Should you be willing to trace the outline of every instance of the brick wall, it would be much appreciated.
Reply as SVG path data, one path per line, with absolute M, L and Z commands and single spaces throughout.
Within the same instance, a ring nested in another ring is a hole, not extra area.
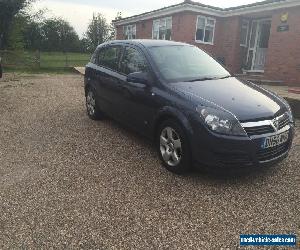
M 268 50 L 265 68 L 265 78 L 271 80 L 283 80 L 286 84 L 295 85 L 300 85 L 300 7 L 297 8 L 275 11 L 272 16 L 272 24 Z M 182 12 L 172 15 L 172 40 L 184 42 L 195 45 L 211 54 L 216 58 L 220 57 L 225 59 L 226 66 L 232 73 L 240 73 L 243 62 L 243 58 L 247 53 L 243 47 L 240 47 L 240 38 L 241 16 L 222 18 L 216 18 L 216 24 L 214 41 L 214 45 L 203 44 L 195 42 L 196 25 L 198 13 L 190 12 Z M 137 23 L 137 38 L 144 39 L 152 39 L 152 28 L 153 20 L 142 21 Z M 283 32 L 277 32 L 277 27 L 281 24 L 280 17 L 284 12 L 289 12 L 288 26 L 289 24 L 289 31 Z M 117 27 L 117 39 L 123 39 L 123 27 Z
M 241 65 L 241 49 L 239 45 L 240 43 L 240 17 L 224 18 L 220 18 L 212 17 L 216 19 L 216 23 L 214 41 L 214 45 L 199 43 L 195 42 L 196 26 L 198 13 L 188 12 L 181 12 L 172 15 L 172 40 L 177 41 L 184 42 L 195 45 L 211 54 L 216 58 L 224 58 L 226 65 L 230 71 L 236 73 L 240 71 Z M 152 28 L 153 20 L 151 20 L 136 22 L 137 34 L 137 38 L 142 39 L 152 39 Z M 119 26 L 117 29 L 117 39 L 124 39 L 123 34 L 123 27 Z
M 272 19 L 271 36 L 270 34 L 269 47 L 267 56 L 267 60 L 265 68 L 265 77 L 269 79 L 276 80 L 283 80 L 287 84 L 292 85 L 296 85 L 300 86 L 300 7 L 297 8 L 289 9 L 274 12 Z M 281 14 L 289 12 L 289 17 L 287 23 L 289 26 L 289 31 L 281 32 L 277 32 L 277 27 L 282 24 L 280 18 Z

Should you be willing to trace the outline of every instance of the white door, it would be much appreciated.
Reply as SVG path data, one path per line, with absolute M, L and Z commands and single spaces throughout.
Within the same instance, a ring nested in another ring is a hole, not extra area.
M 254 20 L 252 23 L 251 33 L 250 37 L 248 53 L 247 60 L 248 69 L 250 69 L 253 71 L 263 71 L 264 69 L 268 47 L 270 34 L 271 22 L 272 21 L 268 20 L 264 19 L 265 20 Z

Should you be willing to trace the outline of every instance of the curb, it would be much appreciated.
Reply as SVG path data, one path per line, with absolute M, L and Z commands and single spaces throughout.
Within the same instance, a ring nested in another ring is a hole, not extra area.
M 290 93 L 296 94 L 300 94 L 300 88 L 291 88 L 287 91 Z
M 85 67 L 74 67 L 73 69 L 78 73 L 82 75 L 85 75 Z

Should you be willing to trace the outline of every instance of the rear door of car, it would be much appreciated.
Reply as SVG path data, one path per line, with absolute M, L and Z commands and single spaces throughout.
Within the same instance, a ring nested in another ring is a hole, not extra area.
M 101 110 L 114 117 L 118 119 L 120 115 L 120 112 L 118 108 L 119 104 L 120 95 L 120 91 L 118 87 L 119 79 L 120 76 L 119 69 L 120 58 L 123 47 L 120 45 L 109 45 L 104 47 L 100 50 L 98 54 L 97 63 L 98 67 L 96 75 L 96 88 L 98 99 L 98 103 Z

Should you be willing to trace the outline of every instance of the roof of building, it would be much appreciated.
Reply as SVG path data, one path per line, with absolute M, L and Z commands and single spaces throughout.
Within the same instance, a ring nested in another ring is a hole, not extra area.
M 227 10 L 233 10 L 245 8 L 256 6 L 260 6 L 268 4 L 276 3 L 281 2 L 286 2 L 286 0 L 267 0 L 263 1 L 257 2 L 250 4 L 242 5 L 228 8 L 222 9 L 226 11 Z
M 300 0 L 267 0 L 245 5 L 227 8 L 221 8 L 213 6 L 207 5 L 197 2 L 189 0 L 186 0 L 181 3 L 162 8 L 155 10 L 132 16 L 112 21 L 117 25 L 120 24 L 135 22 L 141 19 L 148 19 L 156 17 L 160 15 L 166 15 L 171 14 L 182 11 L 191 11 L 202 12 L 206 14 L 214 15 L 223 17 L 224 16 L 237 15 L 241 14 L 261 11 L 281 8 L 297 6 L 300 6 Z
M 171 41 L 165 40 L 161 40 L 143 39 L 136 39 L 132 40 L 116 40 L 106 43 L 109 44 L 114 44 L 123 43 L 135 45 L 142 45 L 145 47 L 165 46 L 176 45 L 188 45 L 188 44 L 180 42 Z

